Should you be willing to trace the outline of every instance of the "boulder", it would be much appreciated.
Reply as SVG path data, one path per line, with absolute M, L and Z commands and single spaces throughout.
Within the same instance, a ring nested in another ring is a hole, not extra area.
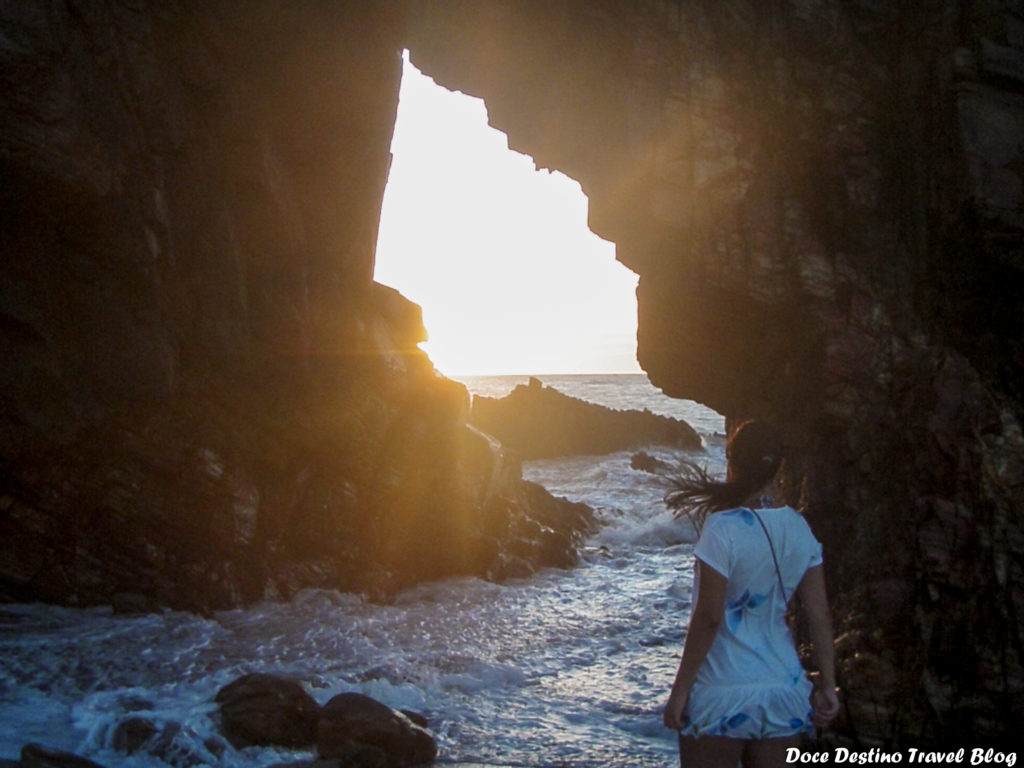
M 111 745 L 115 750 L 130 754 L 140 749 L 158 734 L 158 729 L 153 722 L 146 718 L 134 716 L 118 724 L 113 733 Z
M 237 749 L 254 745 L 265 746 L 308 747 L 315 742 L 319 705 L 296 681 L 272 675 L 255 673 L 238 679 L 221 689 L 215 699 L 220 705 L 222 732 Z
M 420 713 L 406 709 L 398 710 L 411 720 L 415 724 L 426 729 L 429 725 L 427 717 Z
M 600 455 L 647 445 L 662 445 L 697 451 L 702 448 L 700 437 L 690 425 L 683 421 L 655 414 L 649 411 L 620 411 L 568 396 L 532 377 L 528 385 L 520 385 L 502 399 L 474 396 L 470 420 L 474 426 L 498 439 L 505 446 L 515 451 L 525 460 L 572 455 Z
M 367 696 L 357 693 L 343 693 L 334 697 L 322 708 L 318 727 L 316 748 L 319 756 L 324 758 L 341 757 L 351 754 L 353 748 L 368 747 L 380 750 L 385 756 L 382 768 L 401 768 L 429 763 L 437 756 L 437 745 L 432 735 L 422 727 L 414 723 L 405 715 Z

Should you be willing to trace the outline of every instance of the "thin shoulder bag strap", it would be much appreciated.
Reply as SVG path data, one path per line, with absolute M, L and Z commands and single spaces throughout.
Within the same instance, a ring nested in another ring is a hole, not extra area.
M 768 541 L 779 585 L 783 595 L 785 604 L 788 604 L 788 596 L 784 586 L 778 561 L 772 540 L 765 524 L 756 510 L 750 509 L 761 526 Z

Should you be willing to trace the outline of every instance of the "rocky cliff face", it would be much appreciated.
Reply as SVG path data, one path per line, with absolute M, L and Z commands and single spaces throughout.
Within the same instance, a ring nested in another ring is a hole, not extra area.
M 783 424 L 796 456 L 790 467 L 814 526 L 824 539 L 837 611 L 848 710 L 843 728 L 871 744 L 1008 737 L 1024 716 L 1022 551 L 1021 312 L 1022 228 L 1024 217 L 1020 136 L 1024 135 L 1024 11 L 998 2 L 696 2 L 681 3 L 451 3 L 416 7 L 409 44 L 414 62 L 442 83 L 486 98 L 491 124 L 508 133 L 510 146 L 577 178 L 590 198 L 590 228 L 617 244 L 618 258 L 639 273 L 639 359 L 654 381 L 668 393 L 704 401 L 732 419 L 760 416 Z
M 464 391 L 437 377 L 416 347 L 422 331 L 415 308 L 372 281 L 373 251 L 404 45 L 422 69 L 446 86 L 482 96 L 511 146 L 580 180 L 590 199 L 590 224 L 640 276 L 639 358 L 653 380 L 671 394 L 697 399 L 736 419 L 759 415 L 783 424 L 795 452 L 791 472 L 828 554 L 848 706 L 844 730 L 867 741 L 951 741 L 1013 735 L 1024 719 L 1022 549 L 1021 272 L 1024 13 L 996 0 L 889 2 L 810 0 L 363 3 L 291 2 L 34 2 L 0 6 L 0 243 L 0 399 L 0 578 L 5 598 L 98 601 L 127 590 L 176 604 L 220 605 L 310 584 L 357 585 L 384 591 L 402 580 L 493 566 L 502 537 L 526 536 L 523 551 L 548 552 L 543 525 L 526 514 L 534 489 L 493 484 L 495 453 L 465 428 Z M 461 543 L 442 561 L 427 557 L 424 530 Z
M 94 2 L 5 4 L 0 11 L 0 66 L 5 104 L 0 112 L 0 239 L 5 253 L 0 269 L 0 472 L 0 598 L 208 609 L 289 594 L 304 586 L 342 587 L 383 595 L 410 581 L 453 573 L 502 574 L 573 561 L 572 537 L 587 521 L 580 511 L 540 498 L 488 439 L 468 428 L 466 389 L 439 377 L 416 344 L 425 338 L 418 308 L 372 280 L 374 249 L 401 69 L 398 17 L 382 5 L 273 2 L 203 4 Z

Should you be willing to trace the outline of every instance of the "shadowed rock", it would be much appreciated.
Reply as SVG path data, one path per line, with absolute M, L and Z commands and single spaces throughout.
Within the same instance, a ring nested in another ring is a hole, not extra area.
M 314 744 L 319 707 L 315 700 L 295 681 L 266 674 L 253 673 L 238 679 L 219 691 L 215 699 L 219 704 L 224 735 L 237 748 L 254 745 L 265 746 L 305 747 Z
M 492 435 L 527 460 L 570 455 L 605 454 L 645 445 L 657 444 L 691 450 L 701 450 L 701 441 L 695 430 L 683 421 L 654 414 L 649 411 L 620 411 L 571 397 L 543 384 L 537 378 L 530 378 L 530 384 L 517 386 L 509 395 L 499 399 L 476 396 L 473 400 L 471 420 L 476 427 Z
M 354 747 L 371 747 L 382 751 L 386 755 L 385 768 L 402 768 L 431 762 L 437 754 L 436 742 L 429 732 L 414 723 L 405 715 L 367 696 L 356 693 L 344 693 L 333 698 L 322 708 L 317 733 L 317 754 L 322 757 L 343 757 Z
M 641 451 L 631 455 L 630 466 L 634 470 L 646 472 L 652 474 L 664 475 L 674 470 L 673 467 L 668 463 L 653 456 L 644 451 Z
M 146 718 L 136 716 L 123 721 L 116 727 L 112 737 L 111 746 L 116 750 L 131 754 L 144 746 L 157 735 L 158 730 L 154 723 Z

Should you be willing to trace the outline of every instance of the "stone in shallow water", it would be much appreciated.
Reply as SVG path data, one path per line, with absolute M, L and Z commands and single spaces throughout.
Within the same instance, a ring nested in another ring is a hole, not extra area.
M 429 732 L 414 723 L 406 716 L 367 696 L 356 693 L 344 693 L 334 697 L 321 710 L 317 736 L 317 753 L 322 757 L 343 757 L 355 746 L 371 747 L 381 751 L 385 757 L 384 768 L 403 768 L 431 762 L 437 755 L 436 742 Z
M 297 747 L 311 746 L 315 742 L 319 705 L 296 681 L 271 675 L 255 673 L 238 679 L 219 691 L 215 699 L 220 705 L 223 733 L 236 748 L 255 745 Z
M 157 727 L 148 719 L 141 717 L 132 717 L 118 724 L 112 738 L 112 745 L 115 750 L 126 752 L 130 754 L 140 749 L 158 733 Z

